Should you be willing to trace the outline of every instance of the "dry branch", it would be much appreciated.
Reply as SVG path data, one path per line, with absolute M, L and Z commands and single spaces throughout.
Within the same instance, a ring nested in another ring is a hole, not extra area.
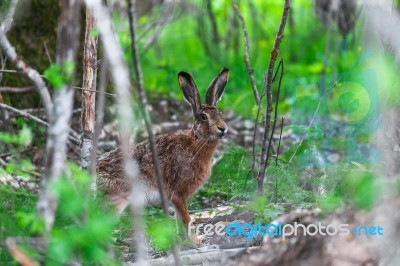
M 136 16 L 134 8 L 135 4 L 135 0 L 128 0 L 128 12 L 130 23 L 131 45 L 131 49 L 133 57 L 133 63 L 136 77 L 137 81 L 137 87 L 139 99 L 139 103 L 140 107 L 144 120 L 147 133 L 148 133 L 154 166 L 162 202 L 162 206 L 165 213 L 168 214 L 168 201 L 166 197 L 164 184 L 157 150 L 152 129 L 152 122 L 147 110 L 147 97 L 146 93 L 144 89 L 142 69 L 141 71 L 140 55 L 138 49 L 136 33 Z
M 15 240 L 11 239 L 13 238 L 9 238 L 6 240 L 6 244 L 7 248 L 14 259 L 16 261 L 21 265 L 24 266 L 36 266 L 40 264 L 36 262 L 32 259 L 33 258 L 28 257 L 21 249 L 17 247 Z
M 5 104 L 1 103 L 0 104 L 0 108 L 8 111 L 13 112 L 23 117 L 34 121 L 38 123 L 39 124 L 43 125 L 47 127 L 49 126 L 49 123 L 40 119 L 39 118 L 28 113 L 17 109 Z
M 19 87 L 21 88 L 13 87 L 0 87 L 0 93 L 26 93 L 32 91 L 32 90 L 34 87 L 29 86 L 27 87 Z
M 152 128 L 152 123 L 146 107 L 147 105 L 147 96 L 144 89 L 143 79 L 143 75 L 141 67 L 140 56 L 138 49 L 136 26 L 136 19 L 135 0 L 127 0 L 128 4 L 129 25 L 130 29 L 131 39 L 131 44 L 132 56 L 135 73 L 137 80 L 137 88 L 139 97 L 139 101 L 140 109 L 142 113 L 144 120 L 147 133 L 148 133 L 153 162 L 157 179 L 157 183 L 159 191 L 163 209 L 165 215 L 168 215 L 168 201 L 166 196 L 165 187 L 161 170 L 160 161 L 159 161 L 157 149 Z M 178 248 L 174 246 L 173 255 L 174 255 L 175 265 L 180 265 Z
M 0 27 L 0 47 L 3 51 L 7 57 L 15 66 L 18 70 L 26 75 L 35 85 L 35 87 L 40 96 L 44 106 L 46 110 L 46 114 L 49 121 L 52 117 L 52 110 L 53 106 L 49 91 L 47 87 L 40 74 L 34 69 L 25 64 L 25 62 L 21 60 L 16 51 L 7 38 L 5 32 L 5 27 L 3 23 Z
M 260 165 L 257 177 L 258 189 L 258 193 L 261 195 L 263 192 L 263 185 L 265 174 L 266 168 L 268 163 L 267 161 L 268 139 L 270 131 L 271 123 L 272 101 L 272 83 L 273 79 L 274 67 L 278 54 L 279 48 L 282 40 L 284 36 L 284 31 L 289 13 L 290 6 L 291 0 L 285 0 L 282 17 L 280 24 L 274 43 L 271 53 L 267 73 L 265 77 L 264 84 L 266 95 L 266 117 L 264 127 L 264 132 L 262 142 L 262 149 L 260 157 Z
M 9 8 L 4 20 L 2 23 L 4 26 L 4 31 L 7 32 L 11 29 L 13 21 L 13 19 L 17 4 L 18 4 L 18 0 L 11 0 L 9 3 Z
M 283 60 L 281 60 L 280 63 L 281 69 L 281 73 L 280 77 L 277 91 L 277 95 L 275 104 L 274 113 L 274 119 L 272 129 L 268 143 L 267 154 L 267 158 L 266 160 L 268 164 L 268 162 L 270 154 L 270 150 L 272 145 L 272 141 L 276 126 L 277 119 L 278 113 L 279 96 L 280 94 L 282 80 L 284 73 L 284 67 Z
M 250 80 L 251 86 L 253 93 L 257 106 L 261 105 L 260 104 L 260 98 L 256 85 L 254 78 L 254 73 L 253 68 L 251 68 L 249 56 L 250 53 L 249 48 L 249 43 L 247 30 L 244 19 L 236 3 L 235 4 L 234 2 L 233 7 L 239 19 L 242 26 L 242 29 L 244 37 L 245 47 L 245 51 L 244 60 L 247 72 Z
M 0 103 L 0 108 L 3 109 L 4 109 L 19 115 L 23 117 L 34 121 L 44 126 L 49 127 L 49 123 L 37 117 L 32 115 L 26 111 L 20 110 L 17 109 L 8 105 Z M 70 129 L 70 132 L 68 138 L 71 141 L 76 144 L 79 144 L 80 142 L 79 138 L 77 137 L 77 133 Z

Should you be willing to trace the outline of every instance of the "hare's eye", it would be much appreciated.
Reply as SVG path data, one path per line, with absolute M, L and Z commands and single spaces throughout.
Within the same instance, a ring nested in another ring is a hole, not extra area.
M 203 113 L 201 114 L 201 118 L 203 121 L 207 120 L 207 115 Z

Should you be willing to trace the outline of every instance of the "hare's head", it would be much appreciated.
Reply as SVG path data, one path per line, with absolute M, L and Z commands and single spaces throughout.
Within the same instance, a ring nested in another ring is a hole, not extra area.
M 200 96 L 195 83 L 191 75 L 185 72 L 180 72 L 178 75 L 178 80 L 184 96 L 191 106 L 195 120 L 193 129 L 198 138 L 208 140 L 214 140 L 221 139 L 228 131 L 228 127 L 224 120 L 220 111 L 216 108 L 216 104 L 220 99 L 228 81 L 229 73 L 229 69 L 223 68 L 218 76 L 210 84 L 206 94 L 205 105 L 201 104 Z

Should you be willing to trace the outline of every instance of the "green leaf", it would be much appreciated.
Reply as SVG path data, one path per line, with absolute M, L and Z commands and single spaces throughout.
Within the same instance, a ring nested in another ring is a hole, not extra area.
M 53 87 L 58 90 L 62 88 L 65 84 L 71 82 L 72 80 L 72 76 L 74 72 L 75 68 L 75 64 L 73 62 L 67 61 L 61 66 L 54 64 L 50 65 L 50 67 L 45 70 L 44 75 L 48 80 L 52 87 Z
M 64 84 L 64 80 L 61 68 L 59 65 L 52 64 L 51 66 L 44 71 L 44 75 L 48 80 L 52 87 L 56 89 L 61 89 Z
M 260 215 L 262 215 L 264 212 L 266 208 L 268 201 L 266 197 L 256 197 L 253 201 L 248 204 L 248 208 L 253 211 Z

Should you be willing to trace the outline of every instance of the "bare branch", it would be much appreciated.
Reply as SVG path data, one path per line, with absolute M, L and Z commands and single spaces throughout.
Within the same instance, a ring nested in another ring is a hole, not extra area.
M 128 8 L 129 22 L 131 38 L 131 46 L 133 62 L 135 73 L 137 80 L 137 87 L 139 98 L 139 103 L 145 123 L 146 130 L 148 134 L 150 146 L 152 154 L 153 162 L 157 179 L 157 183 L 161 199 L 163 210 L 165 215 L 168 215 L 168 201 L 166 196 L 165 187 L 161 170 L 160 161 L 159 161 L 157 149 L 152 128 L 152 123 L 146 107 L 147 105 L 147 96 L 144 89 L 143 76 L 141 68 L 140 55 L 138 51 L 137 37 L 136 30 L 136 11 L 134 8 L 135 4 L 135 0 L 128 0 Z M 173 253 L 175 261 L 175 265 L 179 265 L 179 255 L 177 247 L 174 244 Z
M 276 166 L 278 166 L 278 161 L 280 149 L 281 142 L 283 130 L 285 117 L 282 117 L 281 120 L 281 127 L 279 141 L 278 140 L 277 154 L 275 160 Z
M 9 60 L 13 63 L 18 70 L 26 75 L 35 85 L 35 87 L 40 96 L 44 106 L 46 110 L 46 114 L 49 120 L 51 119 L 52 115 L 52 110 L 53 106 L 49 91 L 45 83 L 39 73 L 34 69 L 25 64 L 20 58 L 17 54 L 15 48 L 11 44 L 7 38 L 5 32 L 5 26 L 1 24 L 0 29 L 0 47 L 4 52 Z
M 247 30 L 244 19 L 236 3 L 233 3 L 233 7 L 239 19 L 242 26 L 243 36 L 244 34 L 245 50 L 244 61 L 245 63 L 247 72 L 250 80 L 251 86 L 253 93 L 257 106 L 261 105 L 260 104 L 260 98 L 256 85 L 254 78 L 254 75 L 253 68 L 251 68 L 249 56 L 250 52 L 249 51 L 249 43 Z
M 50 123 L 46 145 L 46 151 L 45 174 L 41 181 L 41 189 L 37 205 L 37 211 L 43 218 L 45 222 L 46 233 L 49 233 L 53 225 L 55 217 L 55 213 L 58 204 L 58 200 L 52 189 L 49 185 L 51 181 L 55 181 L 59 179 L 64 169 L 64 165 L 66 157 L 66 148 L 68 133 L 70 130 L 69 124 L 72 113 L 74 91 L 71 84 L 65 83 L 61 89 L 55 91 L 54 96 L 54 103 L 52 119 L 50 119 Z M 75 64 L 76 58 L 76 53 L 79 41 L 80 23 L 80 0 L 60 0 L 61 13 L 59 17 L 57 43 L 56 62 L 60 67 L 67 63 L 71 63 Z
M 2 69 L 1 68 L 0 73 L 21 73 L 15 70 L 6 70 Z
M 260 159 L 260 166 L 257 177 L 258 185 L 258 192 L 261 196 L 263 192 L 263 184 L 266 168 L 268 163 L 267 161 L 268 139 L 270 131 L 271 123 L 272 101 L 272 85 L 274 68 L 275 62 L 278 56 L 279 47 L 284 36 L 284 31 L 289 13 L 290 6 L 291 0 L 285 0 L 282 17 L 281 19 L 279 28 L 275 38 L 274 44 L 272 49 L 269 63 L 267 73 L 264 80 L 265 90 L 267 98 L 266 105 L 266 117 L 264 127 L 264 132 L 262 142 L 262 149 Z
M 135 0 L 128 0 L 128 9 L 131 38 L 131 47 L 133 58 L 133 63 L 135 71 L 135 75 L 137 79 L 137 87 L 139 98 L 139 104 L 141 109 L 145 124 L 146 130 L 149 136 L 149 141 L 150 143 L 153 161 L 162 202 L 162 206 L 165 213 L 168 214 L 168 207 L 167 203 L 168 201 L 166 197 L 165 190 L 157 149 L 154 138 L 154 135 L 152 130 L 151 119 L 146 108 L 147 104 L 147 96 L 144 89 L 143 76 L 141 68 L 140 57 L 138 50 L 136 35 L 136 16 L 134 8 L 135 4 Z
M 275 161 L 275 164 L 277 168 L 278 166 L 278 161 L 280 148 L 282 136 L 284 123 L 284 117 L 282 117 L 281 122 L 281 127 L 279 140 L 277 150 Z M 277 204 L 278 185 L 278 176 L 276 176 L 275 187 L 275 204 Z
M 84 91 L 83 90 L 91 92 L 99 92 L 99 90 L 90 89 L 86 89 L 79 87 L 73 86 L 72 88 L 80 90 Z M 114 97 L 118 96 L 117 95 L 113 93 L 104 92 L 104 95 Z
M 327 90 L 326 90 L 322 96 L 321 96 L 316 109 L 310 122 L 306 129 L 307 130 L 313 125 L 314 121 L 322 103 L 325 99 L 329 92 L 336 87 L 337 84 L 340 80 L 336 81 L 335 81 L 331 87 Z M 305 136 L 306 135 L 303 135 L 296 149 L 293 153 L 288 162 L 290 164 L 294 158 L 302 144 L 304 140 Z
M 11 29 L 13 21 L 13 19 L 17 4 L 18 4 L 18 0 L 11 0 L 10 2 L 10 6 L 7 13 L 5 18 L 3 22 L 2 23 L 4 26 L 4 31 L 7 32 Z
M 276 126 L 278 111 L 279 97 L 281 88 L 281 84 L 284 73 L 284 66 L 282 58 L 280 62 L 281 68 L 281 73 L 278 86 L 277 93 L 276 101 L 275 105 L 274 114 L 274 119 L 272 129 L 268 143 L 267 153 L 267 157 L 266 162 L 268 163 L 269 158 L 270 154 L 270 150 L 272 145 L 272 141 Z
M 0 108 L 3 109 L 4 109 L 17 114 L 23 117 L 34 121 L 41 125 L 48 127 L 50 126 L 48 122 L 44 121 L 39 118 L 28 113 L 27 110 L 19 110 L 8 105 L 0 103 Z M 77 138 L 77 133 L 75 133 L 71 128 L 70 130 L 70 134 L 68 137 L 68 139 L 72 141 L 73 143 L 78 144 L 80 143 L 78 136 Z
M 9 238 L 6 240 L 6 244 L 9 251 L 13 258 L 20 264 L 24 266 L 35 266 L 39 265 L 39 264 L 25 254 L 22 250 L 17 247 L 15 240 L 11 239 L 13 238 Z
M 38 123 L 47 127 L 50 125 L 48 123 L 40 119 L 39 118 L 28 113 L 17 109 L 5 104 L 1 103 L 0 104 L 0 108 L 3 109 L 7 110 L 11 112 L 13 112 L 23 117 L 34 121 Z
M 217 22 L 214 14 L 212 8 L 212 1 L 210 0 L 206 0 L 206 4 L 207 14 L 209 18 L 211 23 L 213 40 L 214 45 L 218 45 L 219 43 L 219 38 Z
M 120 121 L 119 125 L 119 129 L 121 137 L 121 150 L 123 154 L 125 166 L 125 173 L 131 184 L 131 197 L 129 197 L 134 221 L 135 239 L 135 244 L 137 260 L 137 265 L 145 265 L 147 256 L 146 243 L 146 238 L 144 234 L 142 215 L 143 207 L 145 200 L 145 196 L 138 180 L 138 175 L 139 171 L 138 166 L 132 159 L 130 148 L 129 137 L 132 131 L 133 113 L 131 105 L 130 78 L 128 69 L 123 59 L 122 51 L 113 31 L 111 16 L 108 10 L 100 0 L 85 0 L 87 7 L 91 10 L 97 21 L 97 27 L 99 31 L 104 49 L 104 53 L 110 66 L 112 80 L 117 93 L 117 109 Z
M 13 87 L 0 87 L 0 93 L 24 93 L 32 91 L 32 90 L 34 87 L 27 86 L 29 87 L 23 87 L 19 88 Z

